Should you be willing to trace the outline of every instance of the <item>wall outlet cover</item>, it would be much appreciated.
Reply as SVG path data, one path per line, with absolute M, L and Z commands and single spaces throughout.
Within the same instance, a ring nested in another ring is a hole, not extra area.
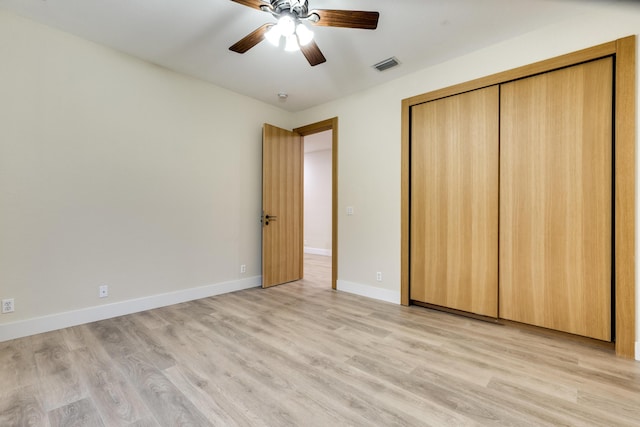
M 9 313 L 14 312 L 15 307 L 14 306 L 14 300 L 15 299 L 12 298 L 8 299 L 2 299 L 1 304 L 2 302 L 2 313 Z
M 108 285 L 103 285 L 99 286 L 99 297 L 102 298 L 108 297 Z

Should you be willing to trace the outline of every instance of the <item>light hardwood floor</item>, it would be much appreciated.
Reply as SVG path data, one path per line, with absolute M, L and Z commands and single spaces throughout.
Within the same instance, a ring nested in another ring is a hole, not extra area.
M 640 363 L 615 357 L 611 350 L 417 307 L 404 307 L 330 290 L 329 258 L 307 255 L 305 280 L 268 289 L 251 289 L 11 341 L 0 343 L 0 426 L 236 426 L 302 426 L 541 425 L 640 426 Z

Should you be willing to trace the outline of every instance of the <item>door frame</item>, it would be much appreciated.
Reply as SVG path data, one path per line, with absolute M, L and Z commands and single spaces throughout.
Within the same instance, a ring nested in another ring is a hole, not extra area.
M 332 118 L 293 129 L 293 131 L 299 134 L 303 137 L 325 131 L 332 130 L 332 222 L 332 238 L 331 283 L 332 289 L 337 290 L 338 256 L 338 215 L 337 213 L 338 197 L 338 117 Z
M 615 351 L 618 356 L 634 358 L 636 333 L 635 235 L 636 111 L 636 36 L 630 36 L 589 48 L 438 90 L 402 100 L 401 140 L 401 305 L 409 305 L 410 209 L 410 156 L 411 108 L 415 105 L 464 92 L 502 83 L 609 56 L 614 56 L 616 66 L 614 76 L 615 141 L 614 170 L 615 191 L 614 200 L 614 256 L 613 261 L 615 304 Z

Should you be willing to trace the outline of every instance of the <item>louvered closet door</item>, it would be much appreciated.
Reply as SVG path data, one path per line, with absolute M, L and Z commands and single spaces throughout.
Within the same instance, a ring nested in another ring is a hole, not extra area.
M 608 58 L 501 85 L 500 229 L 500 317 L 516 321 L 604 340 L 611 341 L 612 125 L 612 60 Z
M 410 297 L 414 300 L 493 317 L 497 317 L 498 195 L 498 169 L 499 163 L 498 142 L 498 87 L 491 87 L 429 102 L 412 108 L 411 152 Z

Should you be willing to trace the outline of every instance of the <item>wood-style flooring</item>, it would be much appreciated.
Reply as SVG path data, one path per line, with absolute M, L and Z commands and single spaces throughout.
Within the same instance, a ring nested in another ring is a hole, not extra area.
M 640 363 L 615 357 L 611 350 L 530 331 L 479 321 L 417 307 L 403 307 L 329 289 L 329 257 L 306 256 L 306 280 L 267 289 L 251 289 L 0 343 L 0 426 L 409 426 L 508 425 L 513 426 L 572 425 L 595 426 L 640 426 Z

